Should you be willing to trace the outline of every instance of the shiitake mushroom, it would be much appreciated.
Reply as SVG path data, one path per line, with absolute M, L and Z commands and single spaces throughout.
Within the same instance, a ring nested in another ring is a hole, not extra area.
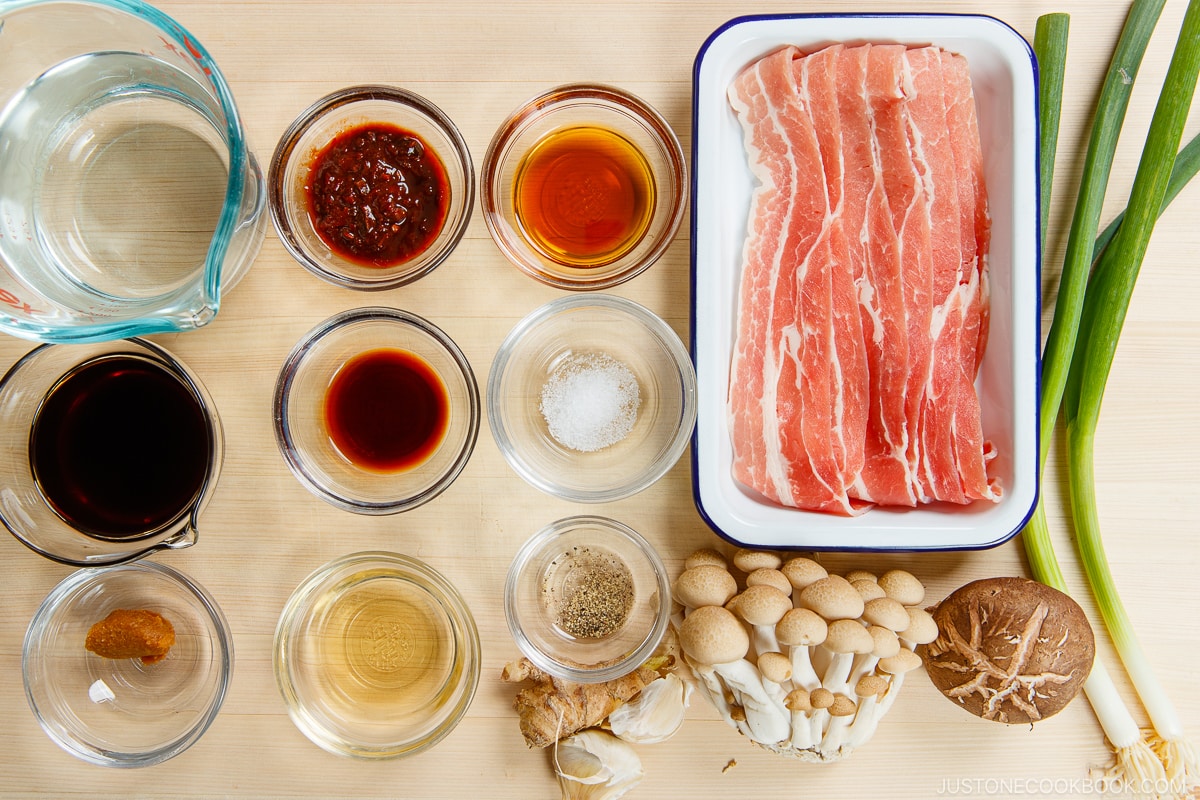
M 1090 673 L 1095 653 L 1094 634 L 1084 612 L 1070 596 L 1038 582 L 1023 578 L 1001 577 L 973 581 L 950 594 L 931 612 L 939 631 L 936 639 L 918 650 L 931 681 L 942 693 L 964 709 L 985 719 L 1008 723 L 1033 723 L 1058 713 L 1077 695 Z

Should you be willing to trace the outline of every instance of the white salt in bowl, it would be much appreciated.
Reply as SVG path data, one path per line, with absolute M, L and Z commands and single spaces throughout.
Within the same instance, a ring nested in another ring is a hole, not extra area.
M 695 376 L 689 354 L 671 326 L 644 307 L 622 298 L 599 293 L 559 298 L 536 309 L 515 326 L 501 344 L 492 365 L 487 390 L 488 418 L 495 441 L 510 466 L 527 482 L 550 495 L 577 502 L 607 502 L 631 496 L 653 484 L 675 465 L 688 444 L 696 418 Z

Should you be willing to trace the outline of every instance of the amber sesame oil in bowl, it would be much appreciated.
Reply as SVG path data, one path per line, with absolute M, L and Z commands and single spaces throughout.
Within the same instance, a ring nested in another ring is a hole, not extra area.
M 481 171 L 481 204 L 486 224 L 498 248 L 521 271 L 542 283 L 566 290 L 598 290 L 617 285 L 645 271 L 665 253 L 683 219 L 688 191 L 686 157 L 669 123 L 645 101 L 614 87 L 592 84 L 570 84 L 551 89 L 521 105 L 498 128 L 488 148 Z

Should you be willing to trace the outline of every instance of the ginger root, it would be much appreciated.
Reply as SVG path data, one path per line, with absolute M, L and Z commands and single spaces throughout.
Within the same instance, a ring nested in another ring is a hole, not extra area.
M 655 657 L 628 675 L 603 683 L 583 684 L 557 678 L 546 673 L 524 658 L 506 665 L 501 676 L 505 682 L 514 683 L 532 682 L 530 686 L 522 688 L 516 696 L 513 706 L 518 713 L 520 729 L 529 748 L 543 748 L 577 732 L 600 724 L 613 711 L 635 697 L 650 682 L 664 675 L 675 665 L 674 656 Z

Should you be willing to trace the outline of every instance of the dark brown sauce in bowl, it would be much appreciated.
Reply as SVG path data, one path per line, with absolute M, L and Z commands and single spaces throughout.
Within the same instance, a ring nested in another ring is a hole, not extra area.
M 334 447 L 349 463 L 367 471 L 389 473 L 411 470 L 423 464 L 437 451 L 449 428 L 450 407 L 447 389 L 434 368 L 416 354 L 403 349 L 381 348 L 362 353 L 348 360 L 331 380 L 324 402 L 325 424 Z

